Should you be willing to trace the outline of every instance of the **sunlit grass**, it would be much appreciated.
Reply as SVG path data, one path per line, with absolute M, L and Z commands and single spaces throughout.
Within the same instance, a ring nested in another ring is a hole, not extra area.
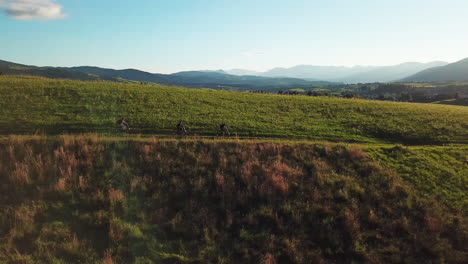
M 134 128 L 133 133 L 168 135 L 173 135 L 176 123 L 180 120 L 184 121 L 191 135 L 209 136 L 216 135 L 220 123 L 226 123 L 234 134 L 243 137 L 301 138 L 317 140 L 361 142 L 445 143 L 450 142 L 466 142 L 468 138 L 468 108 L 453 106 L 422 104 L 398 103 L 321 97 L 315 98 L 304 96 L 285 96 L 266 94 L 255 94 L 201 89 L 197 90 L 175 87 L 126 84 L 107 82 L 86 82 L 25 77 L 0 76 L 0 107 L 3 113 L 0 122 L 0 134 L 35 133 L 60 134 L 65 133 L 93 132 L 115 134 L 119 132 L 115 121 L 124 116 Z

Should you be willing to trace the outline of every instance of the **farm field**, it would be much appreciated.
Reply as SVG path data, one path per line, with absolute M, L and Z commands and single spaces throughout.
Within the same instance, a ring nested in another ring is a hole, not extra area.
M 422 260 L 434 263 L 464 263 L 468 256 L 468 107 L 447 105 L 398 103 L 324 97 L 288 96 L 194 89 L 167 86 L 61 80 L 32 77 L 0 76 L 0 263 L 331 263 L 415 263 Z M 175 124 L 182 119 L 190 132 L 188 137 L 174 137 Z M 125 116 L 133 128 L 130 134 L 121 134 L 115 122 Z M 226 139 L 216 136 L 220 123 L 227 123 L 234 136 Z

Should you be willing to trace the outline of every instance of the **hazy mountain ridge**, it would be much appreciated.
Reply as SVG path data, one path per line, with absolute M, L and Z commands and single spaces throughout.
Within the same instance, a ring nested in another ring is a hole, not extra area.
M 315 87 L 331 85 L 339 83 L 365 83 L 402 81 L 407 82 L 468 81 L 468 58 L 458 62 L 449 64 L 445 62 L 437 61 L 427 63 L 409 62 L 391 66 L 360 66 L 348 67 L 299 65 L 289 68 L 277 68 L 261 73 L 239 69 L 229 70 L 214 70 L 186 71 L 169 74 L 152 73 L 133 69 L 125 69 L 119 70 L 90 66 L 68 67 L 41 67 L 21 64 L 0 60 L 0 73 L 19 75 L 31 75 L 52 78 L 59 78 L 79 80 L 101 80 L 150 82 L 168 85 L 175 85 L 191 87 L 201 87 L 221 89 L 254 90 L 274 91 L 282 89 Z M 259 75 L 251 75 L 255 72 Z
M 335 81 L 340 81 L 352 83 L 362 83 L 385 82 L 392 82 L 424 70 L 429 68 L 447 65 L 447 62 L 437 61 L 426 63 L 412 62 L 408 62 L 393 66 L 385 66 L 377 67 L 369 71 L 348 76 L 344 78 L 339 78 Z
M 277 76 L 283 76 L 312 79 L 338 79 L 353 74 L 364 72 L 375 68 L 372 66 L 357 66 L 353 67 L 335 66 L 323 66 L 303 65 L 300 65 L 289 68 L 275 68 L 266 72 L 261 75 L 266 76 L 272 77 Z
M 406 78 L 402 79 L 402 81 L 407 82 L 430 82 L 453 81 L 468 81 L 468 57 L 460 61 L 443 66 L 435 67 L 424 70 Z
M 257 71 L 241 69 L 232 69 L 224 71 L 229 74 L 236 75 L 241 75 L 239 76 L 246 75 L 251 75 L 260 76 L 261 74 L 261 72 Z
M 437 61 L 426 63 L 408 62 L 390 66 L 355 66 L 351 67 L 339 66 L 327 66 L 299 65 L 288 68 L 275 68 L 265 72 L 259 73 L 259 76 L 276 77 L 288 77 L 299 78 L 309 80 L 322 80 L 334 82 L 355 83 L 389 82 L 396 81 L 424 70 L 434 67 L 447 65 L 447 62 Z M 235 69 L 226 71 L 232 74 L 248 72 L 248 70 Z

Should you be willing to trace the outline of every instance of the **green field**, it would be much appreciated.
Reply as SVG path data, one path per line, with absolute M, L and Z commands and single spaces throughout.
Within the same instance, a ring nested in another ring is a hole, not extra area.
M 86 82 L 0 75 L 0 263 L 234 263 L 435 263 L 465 263 L 468 254 L 468 107 L 447 105 L 398 103 L 326 97 L 287 96 L 108 82 Z M 189 129 L 189 137 L 173 137 L 175 124 L 182 119 Z M 128 134 L 119 133 L 116 121 L 122 117 L 128 119 L 134 129 Z M 237 136 L 225 138 L 215 136 L 220 123 L 226 123 Z
M 0 134 L 36 133 L 55 134 L 84 132 L 117 133 L 116 120 L 122 117 L 128 119 L 134 128 L 134 133 L 166 135 L 171 135 L 178 120 L 183 120 L 192 135 L 216 135 L 220 123 L 227 123 L 231 131 L 242 137 L 302 138 L 306 139 L 353 142 L 391 142 L 415 144 L 444 143 L 459 143 L 468 142 L 468 108 L 455 106 L 420 104 L 399 103 L 323 97 L 287 96 L 219 91 L 206 89 L 198 90 L 175 87 L 124 84 L 108 82 L 86 82 L 25 77 L 0 76 L 0 107 L 1 111 Z

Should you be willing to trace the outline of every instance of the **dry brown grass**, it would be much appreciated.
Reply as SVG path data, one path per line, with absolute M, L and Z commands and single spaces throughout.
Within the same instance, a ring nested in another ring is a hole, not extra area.
M 102 201 L 106 199 L 105 193 L 101 190 L 99 189 L 93 193 L 92 196 L 93 200 L 100 201 Z
M 54 156 L 56 160 L 58 166 L 62 168 L 65 167 L 66 170 L 69 167 L 73 168 L 72 169 L 77 167 L 79 163 L 74 152 L 66 150 L 62 145 L 58 149 L 54 150 Z
M 152 144 L 144 144 L 139 147 L 140 159 L 148 163 L 153 161 L 155 157 L 154 156 L 154 145 Z
M 60 137 L 63 146 L 67 147 L 75 145 L 75 143 L 77 139 L 77 137 L 72 135 L 61 135 Z
M 111 204 L 116 204 L 116 203 L 124 200 L 126 198 L 121 190 L 111 188 L 108 192 L 109 202 L 110 200 Z
M 142 231 L 144 237 L 135 236 L 136 243 L 152 240 L 144 228 L 150 224 L 169 241 L 165 246 L 177 255 L 187 256 L 188 261 L 201 259 L 197 253 L 210 247 L 210 258 L 214 259 L 225 252 L 212 247 L 213 243 L 224 243 L 228 254 L 244 254 L 243 263 L 278 263 L 286 259 L 290 263 L 304 263 L 345 262 L 343 254 L 352 254 L 354 262 L 391 263 L 385 256 L 399 256 L 417 248 L 426 237 L 438 242 L 446 252 L 454 252 L 448 243 L 464 243 L 463 231 L 459 236 L 445 219 L 434 213 L 433 208 L 413 199 L 412 189 L 391 172 L 366 158 L 362 150 L 342 146 L 314 145 L 306 146 L 257 143 L 239 144 L 224 141 L 200 142 L 162 140 L 153 142 L 95 143 L 92 139 L 67 137 L 61 142 L 40 145 L 27 141 L 0 149 L 1 158 L 11 162 L 0 162 L 0 175 L 6 185 L 28 185 L 0 198 L 25 197 L 23 189 L 28 191 L 27 199 L 39 199 L 42 207 L 37 209 L 34 204 L 12 205 L 10 210 L 0 209 L 1 214 L 6 215 L 0 242 L 6 244 L 9 254 L 14 254 L 15 247 L 24 254 L 35 254 L 34 248 L 21 247 L 20 243 L 30 236 L 33 247 L 44 221 L 56 221 L 56 212 L 60 209 L 61 219 L 69 228 L 62 248 L 68 254 L 77 254 L 87 246 L 88 240 L 65 218 L 69 216 L 87 228 L 92 225 L 106 241 L 89 245 L 94 254 L 92 263 L 132 262 L 132 252 L 124 253 L 134 230 Z M 53 257 L 59 248 L 42 247 Z M 241 234 L 225 232 L 238 227 L 246 232 Z M 237 263 L 226 255 L 219 258 L 228 263 Z M 187 248 L 186 252 L 178 252 L 179 246 Z M 52 228 L 50 235 L 61 235 Z M 426 245 L 430 250 L 437 249 L 435 245 Z M 103 252 L 107 246 L 115 250 Z M 251 250 L 253 244 L 259 249 Z M 420 208 L 431 208 L 428 212 Z M 230 245 L 239 245 L 239 249 Z
M 9 144 L 7 147 L 8 159 L 9 157 L 10 162 L 16 161 L 15 148 L 16 147 L 12 144 Z
M 42 158 L 42 154 L 37 154 L 33 160 L 33 164 L 36 172 L 37 174 L 37 179 L 41 182 L 43 182 L 45 180 L 46 176 L 46 165 Z
M 18 163 L 15 163 L 13 172 L 11 174 L 11 181 L 15 184 L 20 186 L 30 184 L 31 182 L 30 172 L 29 165 L 26 163 L 20 162 L 21 163 L 16 162 Z
M 114 263 L 112 255 L 112 250 L 110 249 L 108 249 L 104 252 L 104 256 L 102 262 L 104 264 L 112 264 Z
M 67 147 L 84 145 L 91 144 L 95 144 L 101 141 L 99 136 L 100 135 L 91 133 L 89 134 L 72 135 L 64 134 L 59 136 L 60 139 L 63 146 Z
M 347 149 L 348 155 L 348 156 L 350 160 L 362 160 L 366 158 L 367 158 L 367 156 L 363 149 L 358 147 L 351 147 Z
M 15 225 L 30 225 L 34 223 L 34 219 L 36 214 L 38 210 L 38 208 L 34 202 L 30 203 L 32 204 L 23 204 L 17 209 L 15 211 L 14 215 L 15 219 L 14 221 Z
M 27 140 L 27 138 L 23 136 L 19 135 L 10 135 L 8 138 L 9 142 L 15 145 L 23 145 Z
M 217 171 L 216 172 L 215 177 L 217 185 L 219 188 L 224 189 L 225 184 L 225 180 L 223 175 L 221 174 L 219 170 Z
M 66 182 L 67 182 L 65 178 L 59 178 L 57 182 L 54 187 L 55 190 L 58 191 L 64 191 L 66 188 Z
M 279 160 L 276 160 L 270 164 L 263 167 L 263 170 L 266 178 L 264 182 L 260 185 L 260 192 L 265 195 L 282 194 L 288 192 L 289 188 L 289 181 L 293 180 L 298 176 L 302 175 L 302 170 L 298 168 L 294 168 Z
M 74 232 L 71 240 L 69 244 L 71 250 L 72 249 L 78 249 L 80 245 L 80 242 L 78 237 L 76 233 L 75 234 Z
M 369 212 L 368 217 L 368 219 L 367 219 L 370 223 L 375 224 L 377 224 L 379 222 L 379 218 L 378 217 L 374 211 L 374 210 L 371 209 Z
M 85 190 L 89 188 L 89 185 L 85 177 L 83 176 L 79 176 L 78 179 L 78 185 L 81 190 Z
M 267 253 L 262 257 L 261 262 L 261 264 L 275 264 L 277 263 L 275 258 L 272 253 Z
M 0 255 L 4 249 L 6 254 L 10 256 L 12 263 L 31 263 L 33 262 L 21 262 L 26 255 L 23 255 L 18 252 L 16 241 L 24 236 L 25 233 L 29 233 L 34 231 L 35 218 L 37 214 L 40 210 L 40 207 L 34 202 L 29 203 L 24 203 L 18 206 L 18 208 L 6 208 L 6 210 L 2 210 L 4 214 L 3 213 L 2 217 L 4 221 L 8 219 L 8 224 L 10 227 L 7 234 L 3 237 L 0 237 Z M 2 259 L 0 257 L 0 263 L 2 263 Z
M 225 154 L 223 153 L 221 153 L 219 159 L 219 166 L 218 164 L 219 170 L 224 170 L 228 167 L 229 161 Z
M 444 228 L 441 220 L 433 217 L 429 215 L 426 215 L 424 220 L 427 227 L 431 232 L 435 232 L 439 233 L 443 231 Z
M 360 238 L 360 223 L 359 218 L 357 214 L 359 212 L 354 212 L 351 208 L 346 208 L 342 210 L 341 214 L 343 218 L 344 222 L 344 224 L 348 232 L 354 236 L 358 237 L 359 240 Z
M 135 177 L 131 179 L 130 184 L 130 192 L 132 193 L 136 191 L 137 189 L 137 188 L 146 186 L 151 184 L 152 180 L 152 178 L 148 177 Z
M 249 181 L 252 179 L 254 171 L 254 168 L 259 166 L 258 161 L 253 156 L 252 158 L 243 163 L 240 171 L 241 173 L 241 175 L 245 180 Z
M 121 225 L 120 227 L 119 223 L 112 219 L 109 224 L 109 237 L 113 242 L 117 243 L 121 242 L 126 238 L 126 234 L 124 230 L 122 230 Z
M 73 174 L 73 171 L 72 166 L 69 166 L 65 167 L 59 167 L 59 173 L 60 177 L 66 178 L 67 179 L 72 178 Z
M 312 161 L 315 171 L 314 175 L 315 175 L 317 182 L 321 185 L 325 183 L 329 180 L 330 176 L 330 173 L 334 172 L 329 162 L 323 159 L 316 158 L 314 157 Z

